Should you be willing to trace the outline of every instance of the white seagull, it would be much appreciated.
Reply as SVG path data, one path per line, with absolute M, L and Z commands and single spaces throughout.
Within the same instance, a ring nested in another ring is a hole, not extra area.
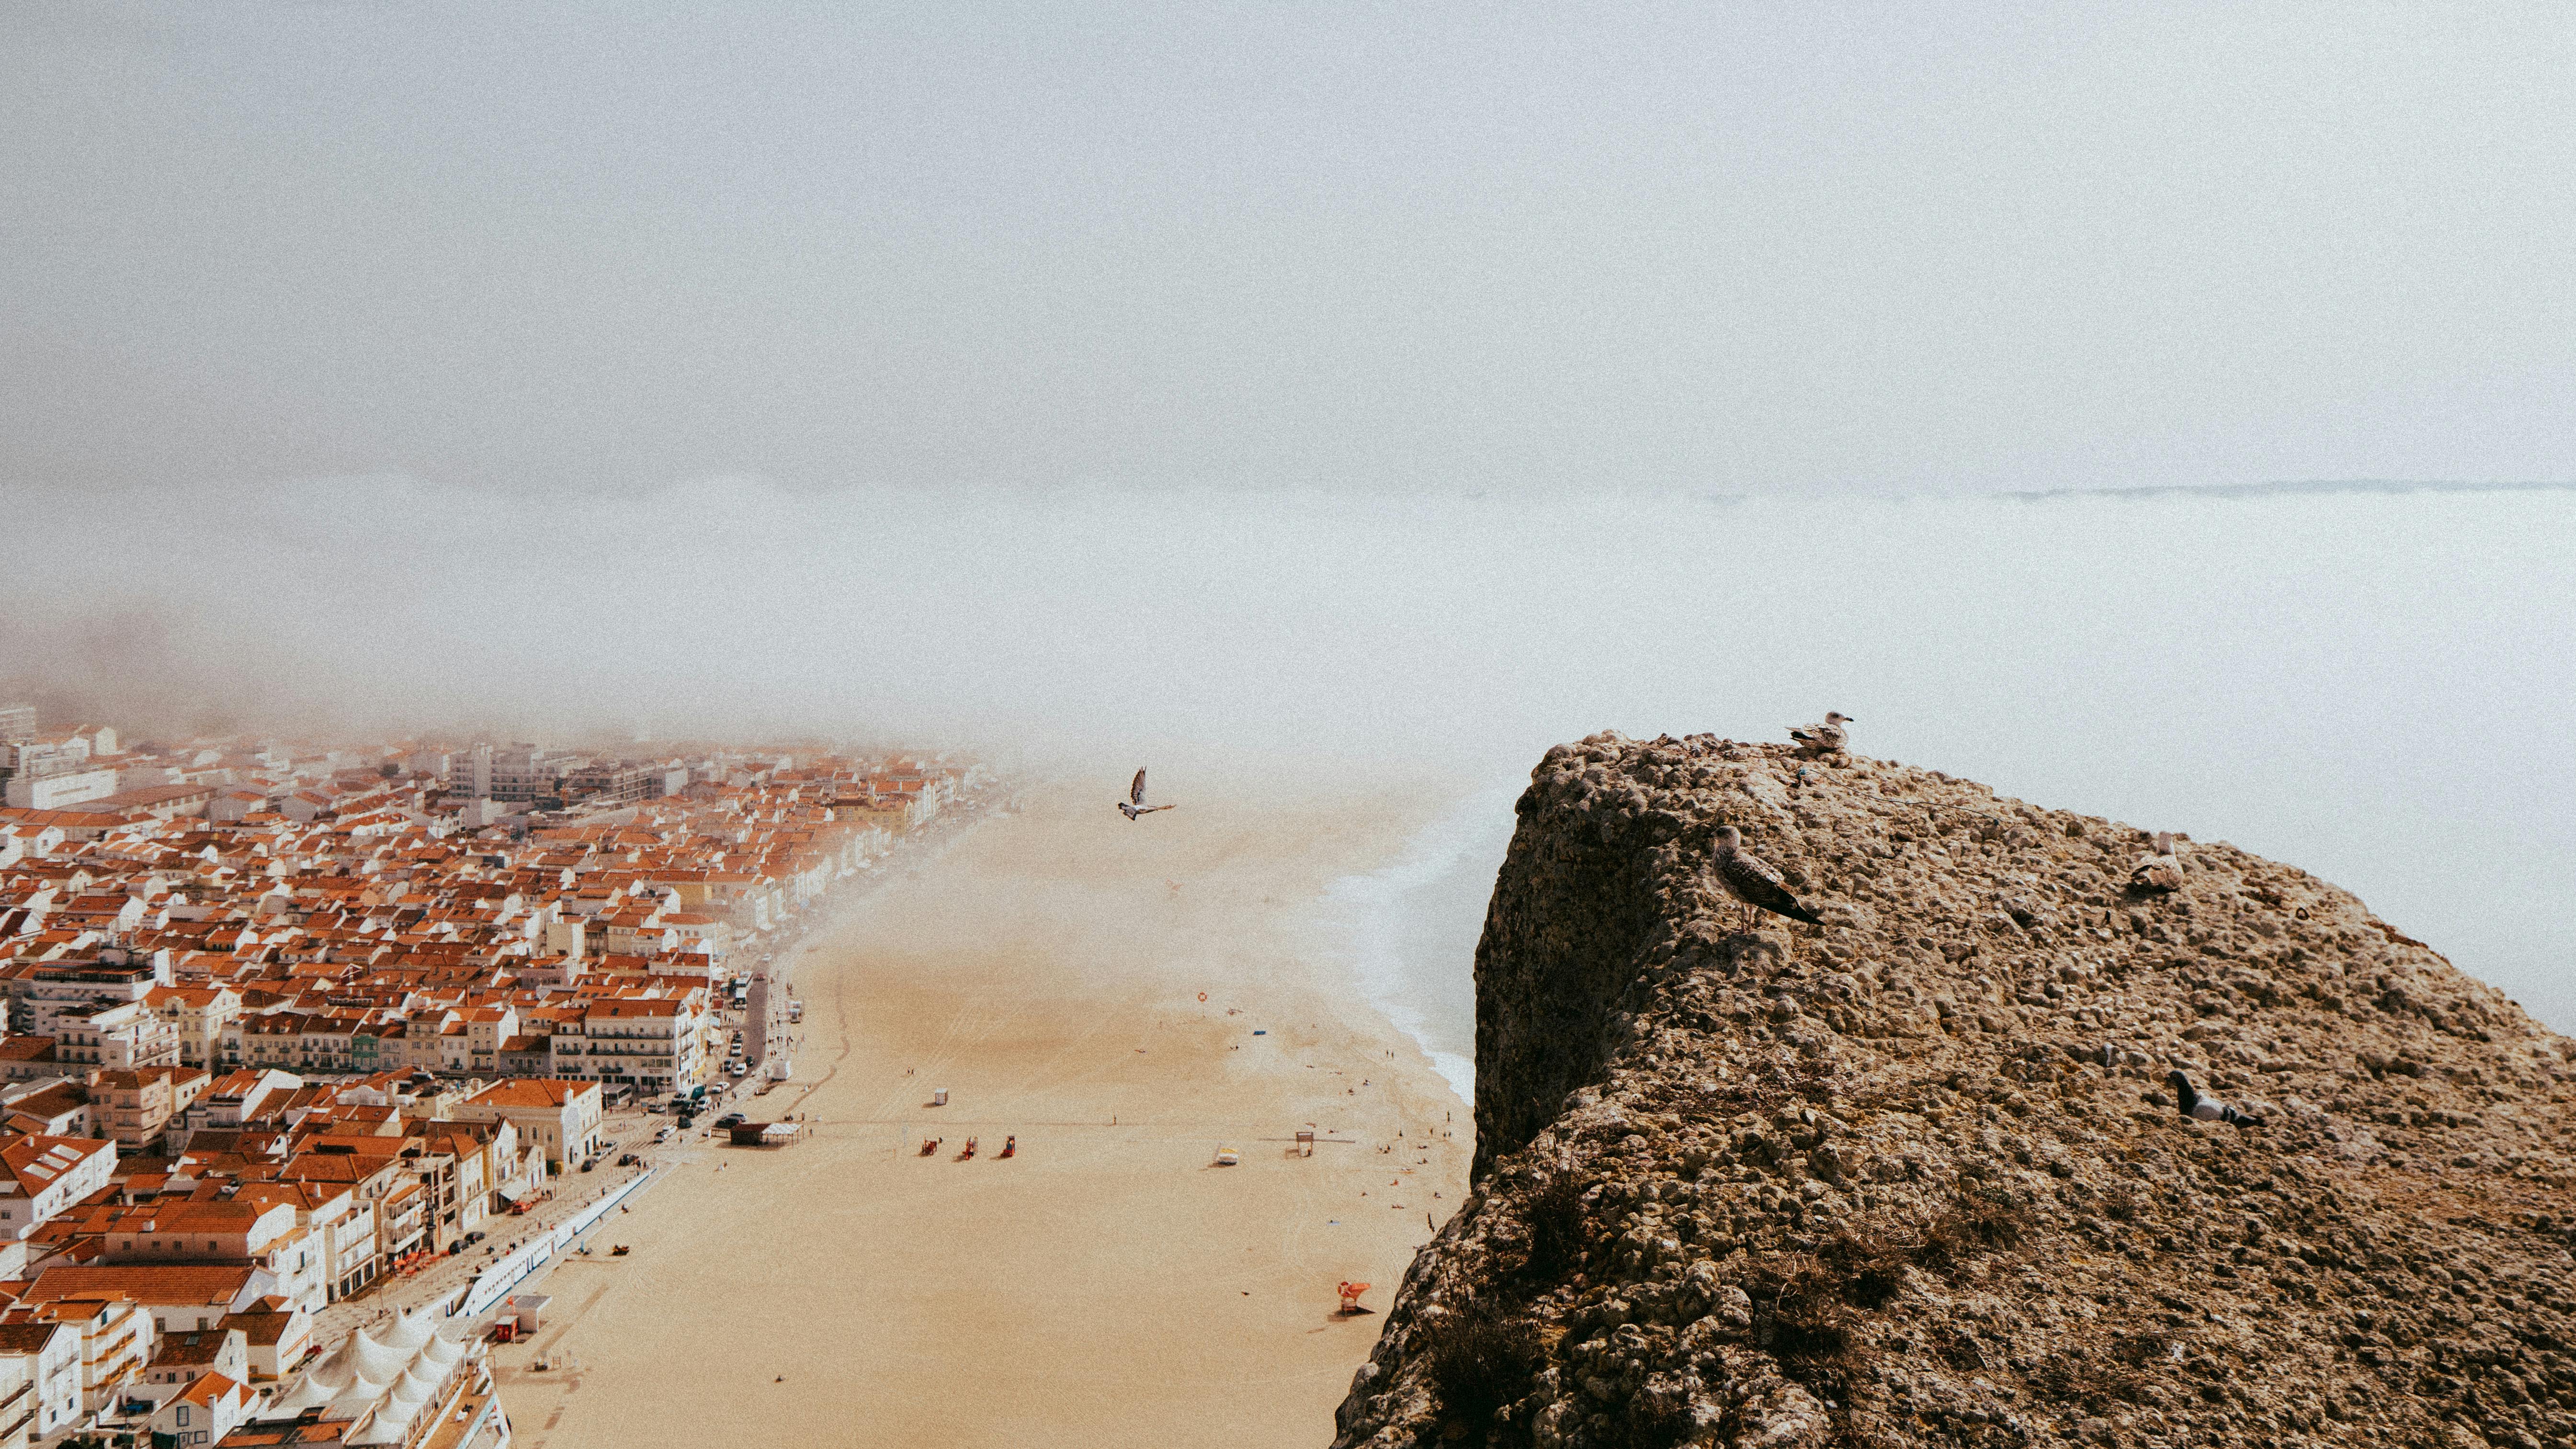
M 1117 802 L 1117 808 L 1132 822 L 1144 814 L 1175 808 L 1170 804 L 1150 806 L 1144 804 L 1146 784 L 1146 769 L 1140 768 L 1136 773 L 1131 784 L 1128 800 Z
M 1845 726 L 1855 721 L 1837 711 L 1829 711 L 1822 723 L 1793 728 L 1790 732 L 1791 738 L 1802 746 L 1818 753 L 1838 753 L 1845 749 L 1847 741 Z
M 1715 834 L 1715 849 L 1710 866 L 1721 884 L 1745 906 L 1741 927 L 1749 930 L 1756 910 L 1766 910 L 1803 923 L 1823 925 L 1822 919 L 1796 901 L 1775 869 L 1741 847 L 1739 831 L 1733 825 L 1719 827 Z

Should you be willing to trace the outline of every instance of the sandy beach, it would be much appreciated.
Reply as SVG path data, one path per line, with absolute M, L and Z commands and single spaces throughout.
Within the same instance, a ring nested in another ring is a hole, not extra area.
M 1336 1315 L 1337 1281 L 1373 1281 L 1366 1304 L 1382 1310 L 1413 1251 L 1458 1201 L 1471 1151 L 1466 1109 L 1419 1051 L 1362 1002 L 1316 929 L 1317 896 L 1331 879 L 1383 865 L 1443 802 L 1425 787 L 1339 795 L 1228 791 L 1130 825 L 1095 785 L 1032 791 L 1021 813 L 991 819 L 851 907 L 797 969 L 808 1033 L 794 1082 L 752 1103 L 757 1115 L 807 1113 L 811 1139 L 783 1149 L 694 1148 L 594 1240 L 632 1244 L 631 1256 L 574 1258 L 550 1275 L 555 1311 L 534 1344 L 498 1349 L 495 1361 L 520 1442 L 540 1449 L 747 1442 L 824 1445 L 1318 1445 L 1381 1320 Z M 1302 1157 L 1292 1138 L 1310 1120 L 1326 1140 Z M 1213 1166 L 1219 1143 L 1240 1152 L 1240 1166 Z M 539 1354 L 577 1368 L 533 1372 Z

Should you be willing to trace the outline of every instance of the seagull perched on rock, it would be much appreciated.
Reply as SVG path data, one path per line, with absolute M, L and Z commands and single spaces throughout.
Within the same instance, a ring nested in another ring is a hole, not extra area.
M 1766 910 L 1795 921 L 1821 925 L 1824 921 L 1797 901 L 1774 868 L 1742 848 L 1739 830 L 1730 825 L 1717 828 L 1711 867 L 1719 882 L 1742 903 L 1745 908 L 1742 925 L 1749 930 L 1756 910 Z
M 1837 711 L 1829 711 L 1823 722 L 1791 729 L 1790 737 L 1805 748 L 1820 754 L 1843 752 L 1848 738 L 1844 726 L 1857 722 Z
M 1140 767 L 1132 781 L 1128 799 L 1117 803 L 1117 808 L 1132 822 L 1144 814 L 1175 808 L 1170 804 L 1150 806 L 1144 804 L 1146 785 L 1146 770 Z
M 2153 853 L 2142 857 L 2134 864 L 2128 882 L 2133 889 L 2160 892 L 2168 892 L 2179 889 L 2183 883 L 2183 873 L 2174 844 L 2175 838 L 2170 832 L 2160 832 L 2155 837 Z
M 2165 1081 L 2175 1089 L 2178 1110 L 2182 1116 L 2196 1120 L 2222 1122 L 2242 1128 L 2262 1126 L 2262 1119 L 2197 1092 L 2185 1074 L 2179 1070 L 2170 1071 Z

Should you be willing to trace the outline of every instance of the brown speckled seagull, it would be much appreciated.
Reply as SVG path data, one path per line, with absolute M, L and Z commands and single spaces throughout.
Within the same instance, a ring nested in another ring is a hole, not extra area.
M 1717 828 L 1711 867 L 1719 882 L 1745 906 L 1742 929 L 1749 929 L 1758 910 L 1769 911 L 1789 919 L 1822 926 L 1823 920 L 1797 901 L 1774 868 L 1742 848 L 1739 830 L 1730 825 Z
M 2179 889 L 2185 881 L 2172 833 L 2162 832 L 2155 835 L 2153 853 L 2140 858 L 2133 866 L 2129 883 L 2134 890 L 2168 892 Z
M 1796 728 L 1790 731 L 1791 738 L 1804 748 L 1816 754 L 1829 754 L 1844 752 L 1847 742 L 1847 733 L 1844 726 L 1857 722 L 1837 711 L 1828 711 L 1823 722 Z

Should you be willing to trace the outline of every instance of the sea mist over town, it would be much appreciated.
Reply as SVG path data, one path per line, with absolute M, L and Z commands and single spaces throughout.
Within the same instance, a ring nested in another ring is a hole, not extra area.
M 1770 737 L 1831 707 L 1857 716 L 1855 749 L 1970 776 L 2010 793 L 2295 860 L 2353 891 L 2562 1029 L 2576 1024 L 2576 936 L 2553 897 L 2576 868 L 2576 778 L 2544 745 L 2576 727 L 2576 491 L 2326 487 L 2237 495 L 1741 499 L 1652 491 L 1571 496 L 1059 490 L 970 497 L 886 489 L 791 491 L 753 480 L 704 480 L 629 499 L 491 492 L 364 477 L 182 494 L 135 490 L 83 509 L 35 488 L 5 490 L 20 529 L 0 683 L 63 709 L 117 713 L 154 728 L 445 730 L 601 739 L 749 732 L 961 743 L 1034 773 L 1097 777 L 1105 801 L 1136 762 L 1193 811 L 1225 808 L 1196 790 L 1245 760 L 1291 774 L 1353 770 L 1355 810 L 1382 771 L 1431 776 L 1494 813 L 1546 745 L 1602 729 Z M 1506 821 L 1449 820 L 1486 843 L 1400 892 L 1446 892 L 1456 954 L 1418 969 L 1459 974 Z

